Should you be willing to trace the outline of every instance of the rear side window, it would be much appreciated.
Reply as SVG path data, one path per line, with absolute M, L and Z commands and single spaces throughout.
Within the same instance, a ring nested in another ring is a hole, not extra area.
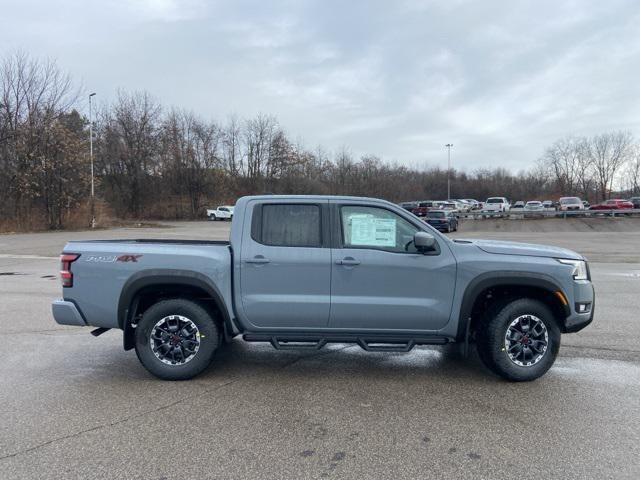
M 322 247 L 321 232 L 321 210 L 318 205 L 300 204 L 263 204 L 260 213 L 254 217 L 254 226 L 252 234 L 254 240 L 265 245 L 295 247 Z

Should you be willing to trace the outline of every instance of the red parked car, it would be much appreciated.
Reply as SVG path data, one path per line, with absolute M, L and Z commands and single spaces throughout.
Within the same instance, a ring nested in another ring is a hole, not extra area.
M 593 205 L 588 209 L 593 210 L 606 210 L 629 209 L 633 209 L 633 203 L 627 200 L 621 199 L 611 199 L 604 202 L 597 204 Z
M 413 214 L 419 217 L 426 217 L 429 210 L 433 209 L 434 207 L 433 202 L 431 201 L 419 201 L 421 202 L 417 202 L 417 205 L 412 211 Z

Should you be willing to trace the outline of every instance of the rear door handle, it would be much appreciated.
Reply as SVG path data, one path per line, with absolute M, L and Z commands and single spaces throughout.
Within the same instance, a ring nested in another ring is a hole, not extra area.
M 270 262 L 270 260 L 261 255 L 258 255 L 254 257 L 246 260 L 245 259 L 245 263 L 252 264 L 266 264 Z
M 336 264 L 346 266 L 356 266 L 360 264 L 360 261 L 357 260 L 351 257 L 347 257 L 343 259 L 336 261 Z

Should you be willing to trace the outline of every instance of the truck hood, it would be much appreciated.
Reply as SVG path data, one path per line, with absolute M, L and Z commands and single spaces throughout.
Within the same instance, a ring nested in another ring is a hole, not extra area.
M 582 260 L 583 256 L 571 250 L 553 246 L 534 244 L 515 242 L 500 241 L 476 239 L 462 239 L 461 242 L 470 242 L 485 252 L 495 254 L 519 255 L 558 258 Z

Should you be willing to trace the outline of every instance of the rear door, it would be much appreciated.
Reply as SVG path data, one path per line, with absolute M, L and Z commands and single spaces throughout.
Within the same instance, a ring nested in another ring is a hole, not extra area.
M 240 294 L 243 319 L 256 327 L 284 329 L 289 328 L 303 329 L 324 328 L 328 323 L 330 304 L 331 251 L 328 247 L 328 200 L 301 200 L 294 203 L 275 200 L 249 204 L 252 209 L 251 223 L 243 226 L 243 236 L 240 257 Z
M 415 233 L 423 228 L 386 207 L 343 204 L 332 201 L 332 213 L 336 246 L 332 251 L 332 267 L 331 286 L 332 296 L 330 322 L 331 328 L 358 330 L 438 330 L 448 323 L 455 289 L 456 263 L 452 253 L 442 239 L 438 239 L 438 250 L 425 255 L 416 251 L 412 241 Z

